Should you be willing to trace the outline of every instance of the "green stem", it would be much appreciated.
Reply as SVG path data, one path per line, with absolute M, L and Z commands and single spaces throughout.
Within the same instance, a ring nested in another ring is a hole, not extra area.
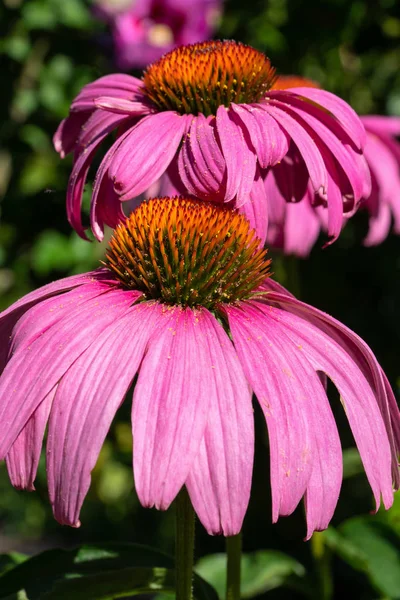
M 176 548 L 175 552 L 176 562 L 176 600 L 192 600 L 193 594 L 193 573 L 194 551 L 195 519 L 195 514 L 186 489 L 183 487 L 179 493 L 176 500 Z
M 226 600 L 240 600 L 241 594 L 240 595 L 241 587 L 241 560 L 242 540 L 241 533 L 234 536 L 226 538 L 227 564 L 227 577 L 226 596 Z
M 311 539 L 311 549 L 314 560 L 319 589 L 319 597 L 322 600 L 331 600 L 333 596 L 333 585 L 330 560 L 330 550 L 325 546 L 324 532 L 314 532 L 314 533 Z

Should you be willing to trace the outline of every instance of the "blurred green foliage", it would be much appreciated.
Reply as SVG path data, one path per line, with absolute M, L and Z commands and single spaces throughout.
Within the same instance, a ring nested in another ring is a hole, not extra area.
M 71 231 L 65 216 L 65 192 L 72 159 L 61 161 L 52 148 L 52 136 L 60 120 L 67 114 L 70 101 L 84 84 L 114 69 L 109 40 L 104 25 L 94 20 L 89 4 L 81 0 L 4 0 L 0 7 L 0 63 L 2 80 L 0 138 L 0 305 L 4 307 L 21 295 L 53 279 L 96 267 L 104 252 L 103 245 L 84 242 Z M 304 544 L 305 527 L 301 507 L 291 517 L 271 526 L 267 435 L 257 410 L 257 444 L 252 497 L 244 528 L 244 547 L 247 554 L 243 563 L 246 597 L 266 595 L 270 598 L 395 598 L 400 597 L 400 497 L 390 511 L 367 515 L 373 507 L 371 494 L 338 399 L 333 395 L 334 412 L 340 426 L 345 454 L 345 480 L 332 527 Z M 400 114 L 400 18 L 396 0 L 309 0 L 254 0 L 250 3 L 233 0 L 227 2 L 219 36 L 237 38 L 266 52 L 280 73 L 297 73 L 316 80 L 350 102 L 361 113 Z M 93 482 L 83 510 L 81 530 L 62 528 L 52 520 L 47 499 L 44 461 L 40 466 L 35 495 L 12 490 L 2 465 L 0 469 L 0 548 L 4 551 L 14 550 L 33 551 L 55 545 L 69 545 L 107 540 L 147 543 L 171 552 L 173 541 L 173 515 L 140 508 L 134 492 L 131 468 L 131 439 L 128 401 L 121 409 L 93 473 Z M 346 228 L 338 242 L 324 251 L 319 243 L 308 260 L 300 262 L 275 256 L 274 271 L 282 282 L 306 300 L 336 316 L 362 335 L 376 352 L 396 389 L 400 377 L 398 354 L 400 331 L 398 308 L 400 293 L 400 239 L 393 236 L 378 248 L 363 248 L 360 243 L 366 230 L 366 217 L 359 213 Z M 200 559 L 197 571 L 222 591 L 223 539 L 208 537 L 199 526 L 196 551 Z M 4 561 L 18 562 L 18 555 Z

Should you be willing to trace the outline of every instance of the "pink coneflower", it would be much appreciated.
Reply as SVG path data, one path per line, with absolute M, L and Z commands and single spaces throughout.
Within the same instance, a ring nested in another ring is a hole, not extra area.
M 1 456 L 5 458 L 13 485 L 32 490 L 44 432 L 48 422 L 47 465 L 50 498 L 56 518 L 62 523 L 78 526 L 81 506 L 90 485 L 90 474 L 115 414 L 136 377 L 132 413 L 134 480 L 141 504 L 166 509 L 185 484 L 198 517 L 210 534 L 235 535 L 241 528 L 250 495 L 254 446 L 252 391 L 258 397 L 269 431 L 273 521 L 292 512 L 304 496 L 306 506 L 307 536 L 328 525 L 336 505 L 342 480 L 342 457 L 340 441 L 320 373 L 325 373 L 338 388 L 378 507 L 381 499 L 387 509 L 393 502 L 392 480 L 399 487 L 399 474 L 396 456 L 400 441 L 399 412 L 389 384 L 369 347 L 355 334 L 333 318 L 295 299 L 269 277 L 269 260 L 245 217 L 217 204 L 182 198 L 155 199 L 142 203 L 113 234 L 104 269 L 52 283 L 18 301 L 0 316 L 4 370 L 0 378 Z
M 265 241 L 268 217 L 268 197 L 263 183 L 271 166 L 280 164 L 294 182 L 294 190 L 284 195 L 286 200 L 300 200 L 306 186 L 311 190 L 313 204 L 326 205 L 329 217 L 329 234 L 333 239 L 339 234 L 344 212 L 354 211 L 359 199 L 369 193 L 370 177 L 362 151 L 365 140 L 365 130 L 356 114 L 343 100 L 326 91 L 303 86 L 286 89 L 273 89 L 276 79 L 275 70 L 266 56 L 253 48 L 233 41 L 216 41 L 180 47 L 147 68 L 141 81 L 125 74 L 106 76 L 84 87 L 72 104 L 70 116 L 61 123 L 54 139 L 55 146 L 62 156 L 74 150 L 75 161 L 67 196 L 68 220 L 81 236 L 85 235 L 81 220 L 81 202 L 84 183 L 95 152 L 106 136 L 114 129 L 118 131 L 118 137 L 104 158 L 97 172 L 91 203 L 91 228 L 98 239 L 102 238 L 104 223 L 114 227 L 122 215 L 121 203 L 136 197 L 162 177 L 171 179 L 177 191 L 206 200 L 231 203 L 245 213 L 261 239 Z
M 364 153 L 371 172 L 372 188 L 370 195 L 363 198 L 360 206 L 369 212 L 369 230 L 363 245 L 370 246 L 381 244 L 388 235 L 393 221 L 393 232 L 400 235 L 400 145 L 396 138 L 400 133 L 400 117 L 370 116 L 361 117 L 367 133 L 367 141 L 364 149 Z M 308 256 L 318 237 L 321 230 L 326 232 L 328 228 L 326 210 L 313 207 L 308 192 L 297 204 L 288 204 L 279 192 L 278 187 L 270 178 L 267 182 L 270 197 L 269 227 L 267 241 L 270 246 L 282 249 L 285 254 L 293 254 L 304 258 Z
M 202 41 L 211 37 L 217 25 L 222 8 L 222 0 L 164 0 L 111 0 L 96 0 L 96 13 L 109 22 L 114 42 L 115 59 L 118 66 L 124 70 L 134 67 L 141 68 L 159 59 L 161 55 L 178 46 Z

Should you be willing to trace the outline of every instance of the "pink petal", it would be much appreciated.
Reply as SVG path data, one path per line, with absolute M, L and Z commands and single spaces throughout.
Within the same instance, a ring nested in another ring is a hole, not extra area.
M 25 349 L 29 346 L 40 336 L 51 327 L 66 317 L 69 313 L 88 301 L 99 296 L 109 289 L 100 281 L 94 281 L 82 285 L 61 295 L 54 296 L 43 300 L 31 308 L 19 319 L 14 328 L 10 337 L 10 357 L 17 351 Z
M 359 171 L 355 153 L 349 146 L 344 144 L 335 130 L 335 121 L 332 119 L 328 119 L 328 115 L 322 114 L 322 120 L 320 115 L 321 111 L 316 107 L 298 99 L 294 98 L 288 106 L 279 101 L 275 104 L 290 114 L 294 113 L 310 127 L 309 133 L 315 132 L 326 147 L 328 153 L 332 153 L 347 177 L 353 190 L 356 200 L 362 198 L 363 188 L 363 173 Z M 304 103 L 306 106 L 304 110 Z
M 109 168 L 116 154 L 127 138 L 130 134 L 130 129 L 121 135 L 111 147 L 105 155 L 97 171 L 93 186 L 90 213 L 90 217 L 92 229 L 95 236 L 98 241 L 102 241 L 104 234 L 104 221 L 102 217 L 102 206 L 104 202 L 104 193 L 108 199 L 112 196 L 112 205 L 116 213 L 114 213 L 114 220 L 118 219 L 121 208 L 118 208 L 118 201 L 120 204 L 120 198 L 115 191 L 112 181 L 109 174 Z M 112 184 L 112 190 L 109 188 Z M 109 214 L 111 209 L 109 207 Z
M 216 122 L 218 137 L 225 160 L 226 166 L 227 177 L 225 197 L 225 202 L 237 197 L 236 205 L 241 206 L 248 200 L 253 181 L 254 181 L 256 164 L 256 157 L 250 149 L 243 132 L 235 119 L 234 113 L 231 114 L 224 106 L 219 106 L 217 111 Z
M 78 138 L 85 123 L 88 119 L 90 113 L 83 111 L 85 112 L 71 114 L 70 116 L 62 121 L 58 127 L 53 137 L 53 142 L 55 149 L 60 155 L 61 158 L 65 158 L 65 156 L 74 150 Z
M 388 237 L 390 230 L 392 221 L 390 208 L 388 204 L 381 203 L 378 207 L 379 211 L 377 215 L 371 215 L 369 218 L 369 225 L 368 232 L 362 243 L 368 247 L 379 245 Z
M 134 392 L 132 413 L 134 474 L 136 489 L 140 502 L 145 506 L 166 510 L 186 481 L 200 448 L 208 418 L 210 403 L 217 402 L 209 354 L 203 329 L 203 314 L 190 309 L 170 308 L 165 310 L 162 323 L 150 341 L 148 350 L 143 360 Z
M 327 91 L 315 88 L 307 87 L 299 87 L 295 88 L 291 88 L 290 92 L 301 96 L 319 104 L 323 110 L 328 110 L 336 118 L 358 148 L 362 149 L 366 142 L 366 135 L 365 130 L 360 118 L 354 110 L 343 100 L 337 96 Z M 279 92 L 268 92 L 272 97 Z
M 46 397 L 38 407 L 28 421 L 12 445 L 6 457 L 6 463 L 10 479 L 13 486 L 18 489 L 31 491 L 35 490 L 34 483 L 40 458 L 44 434 L 48 418 L 57 386 L 46 396 Z
M 143 102 L 133 101 L 126 98 L 117 98 L 110 96 L 100 96 L 94 100 L 95 106 L 101 109 L 118 114 L 122 114 L 126 116 L 137 116 L 149 114 L 153 112 L 150 107 Z
M 193 195 L 201 198 L 208 199 L 211 195 L 213 200 L 219 199 L 224 200 L 223 190 L 222 190 L 225 171 L 225 161 L 215 137 L 214 128 L 210 125 L 210 120 L 200 114 L 192 119 L 189 132 L 185 136 L 178 158 L 179 173 L 186 188 Z
M 394 117 L 387 116 L 370 115 L 366 116 L 360 116 L 361 120 L 366 129 L 375 133 L 378 135 L 399 136 L 400 134 L 400 117 L 392 116 Z
M 0 327 L 7 322 L 13 321 L 12 328 L 20 315 L 20 308 L 25 311 L 38 302 L 46 298 L 92 281 L 98 278 L 101 279 L 104 275 L 104 269 L 99 270 L 72 276 L 55 281 L 29 293 L 13 304 L 7 309 L 0 313 Z M 5 339 L 3 335 L 0 339 Z
M 230 306 L 226 308 L 230 329 L 237 352 L 247 378 L 255 393 L 265 416 L 268 428 L 270 448 L 272 501 L 273 522 L 281 515 L 288 515 L 292 513 L 306 491 L 312 470 L 312 456 L 313 440 L 312 421 L 307 400 L 314 391 L 302 372 L 297 372 L 280 327 L 273 319 L 268 319 L 249 303 L 242 303 L 240 308 Z
M 83 501 L 91 484 L 91 472 L 95 465 L 101 448 L 115 414 L 124 399 L 142 360 L 150 336 L 158 322 L 160 311 L 157 305 L 143 303 L 129 308 L 125 314 L 105 329 L 85 352 L 79 357 L 62 378 L 57 390 L 51 413 L 47 446 L 47 466 L 50 498 L 56 519 L 63 524 L 79 526 L 79 515 Z
M 294 118 L 279 108 L 268 104 L 264 108 L 284 129 L 292 139 L 297 147 L 306 166 L 315 192 L 325 197 L 328 181 L 325 164 L 319 150 L 312 137 L 306 131 L 302 125 Z
M 87 175 L 95 153 L 99 146 L 108 134 L 118 126 L 124 119 L 119 115 L 101 113 L 101 111 L 96 111 L 89 120 L 78 141 L 79 145 L 77 149 L 77 159 L 69 179 L 66 199 L 68 219 L 71 225 L 83 239 L 87 239 L 86 235 L 82 226 L 81 215 L 81 211 L 82 197 Z
M 169 111 L 143 117 L 124 140 L 124 144 L 120 145 L 109 167 L 111 177 L 114 181 L 115 188 L 120 196 L 121 201 L 127 200 L 142 193 L 164 173 L 176 153 L 185 131 L 187 123 L 186 115 L 181 116 Z
M 245 215 L 250 223 L 251 228 L 255 230 L 257 236 L 260 240 L 262 245 L 264 245 L 266 239 L 268 226 L 268 205 L 269 199 L 266 192 L 266 188 L 264 183 L 257 168 L 256 176 L 250 194 L 249 201 L 244 203 L 240 208 L 240 212 Z
M 111 74 L 100 78 L 84 86 L 78 95 L 74 100 L 71 106 L 71 111 L 75 111 L 90 110 L 95 108 L 94 102 L 98 97 L 111 95 L 115 98 L 135 99 L 140 96 L 143 88 L 143 82 L 137 78 L 124 74 Z
M 107 292 L 79 306 L 58 323 L 36 339 L 31 345 L 16 352 L 9 361 L 0 380 L 0 456 L 4 457 L 29 418 L 77 357 L 91 344 L 105 327 L 124 312 L 133 299 L 130 293 L 110 288 Z
M 209 407 L 208 422 L 202 443 L 187 480 L 186 485 L 196 512 L 205 528 L 212 535 L 221 533 L 226 536 L 234 535 L 240 532 L 250 497 L 254 447 L 254 433 L 252 401 L 252 395 L 232 343 L 220 325 L 210 313 L 203 311 L 202 329 L 206 337 L 213 366 L 211 374 L 214 395 Z
M 289 147 L 289 140 L 287 135 L 273 118 L 264 111 L 252 106 L 246 105 L 237 105 L 232 103 L 231 108 L 238 116 L 241 122 L 248 132 L 253 146 L 257 155 L 260 166 L 264 168 L 275 165 L 287 154 Z
M 281 312 L 279 322 L 290 329 L 292 339 L 298 344 L 315 369 L 326 373 L 340 392 L 343 404 L 371 486 L 375 497 L 377 508 L 379 507 L 381 494 L 386 509 L 393 503 L 391 471 L 391 451 L 394 462 L 395 458 L 393 432 L 391 426 L 388 402 L 381 370 L 373 354 L 366 344 L 352 332 L 329 316 L 303 303 L 286 297 L 281 306 L 286 310 Z M 268 301 L 273 301 L 280 295 L 270 294 Z M 285 312 L 289 309 L 296 310 L 301 316 Z

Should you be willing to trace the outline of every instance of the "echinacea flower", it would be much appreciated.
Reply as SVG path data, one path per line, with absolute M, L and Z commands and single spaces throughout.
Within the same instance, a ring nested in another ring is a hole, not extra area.
M 382 243 L 388 235 L 392 225 L 394 233 L 400 234 L 400 144 L 395 138 L 400 135 L 400 117 L 391 117 L 372 115 L 360 117 L 367 132 L 367 140 L 363 151 L 371 173 L 372 187 L 370 194 L 362 199 L 360 209 L 366 209 L 369 214 L 369 229 L 363 245 L 372 246 Z M 328 227 L 326 211 L 312 206 L 309 193 L 297 204 L 290 204 L 270 185 L 269 190 L 273 200 L 269 204 L 270 209 L 267 241 L 270 246 L 281 249 L 286 254 L 292 254 L 304 258 L 308 256 L 321 231 L 327 231 Z
M 96 13 L 109 22 L 114 42 L 114 52 L 117 65 L 124 70 L 134 67 L 141 68 L 158 59 L 163 54 L 178 46 L 202 41 L 209 38 L 213 33 L 217 25 L 221 11 L 222 0 L 192 0 L 188 2 L 184 0 L 125 0 L 119 1 L 97 0 L 95 6 Z
M 132 416 L 134 481 L 141 504 L 166 509 L 185 484 L 198 517 L 210 534 L 234 535 L 240 530 L 250 495 L 254 446 L 252 395 L 254 391 L 264 414 L 269 432 L 273 521 L 292 512 L 304 496 L 306 508 L 307 536 L 329 524 L 338 498 L 342 479 L 342 456 L 339 436 L 320 373 L 325 373 L 338 389 L 378 507 L 382 498 L 386 509 L 393 503 L 393 486 L 399 487 L 397 457 L 400 441 L 400 419 L 394 396 L 384 374 L 371 350 L 358 336 L 330 316 L 294 298 L 270 278 L 269 260 L 245 217 L 218 204 L 182 198 L 157 198 L 143 203 L 113 232 L 104 269 L 60 280 L 22 298 L 0 316 L 3 372 L 0 378 L 0 457 L 5 458 L 13 485 L 32 490 L 46 424 L 48 486 L 55 517 L 63 524 L 78 526 L 81 506 L 90 485 L 91 473 L 110 425 L 134 380 Z
M 267 178 L 270 168 L 274 166 L 293 182 L 284 198 L 288 201 L 300 201 L 306 187 L 311 192 L 313 204 L 327 205 L 330 238 L 335 239 L 340 232 L 344 212 L 356 210 L 359 199 L 369 193 L 370 177 L 362 151 L 365 140 L 365 130 L 360 120 L 347 103 L 327 91 L 304 86 L 277 90 L 275 70 L 264 54 L 246 45 L 232 41 L 211 41 L 177 48 L 147 68 L 141 80 L 127 75 L 109 75 L 85 86 L 72 104 L 69 117 L 61 123 L 54 137 L 55 147 L 61 156 L 74 151 L 74 165 L 67 194 L 67 212 L 70 223 L 81 236 L 85 236 L 81 218 L 82 193 L 88 171 L 98 147 L 112 130 L 118 130 L 117 138 L 103 159 L 96 174 L 91 203 L 91 228 L 97 238 L 102 239 L 104 224 L 114 227 L 123 216 L 121 204 L 141 194 L 161 178 L 172 180 L 175 190 L 201 199 L 228 203 L 244 212 L 263 242 L 267 232 L 269 198 L 263 182 Z

